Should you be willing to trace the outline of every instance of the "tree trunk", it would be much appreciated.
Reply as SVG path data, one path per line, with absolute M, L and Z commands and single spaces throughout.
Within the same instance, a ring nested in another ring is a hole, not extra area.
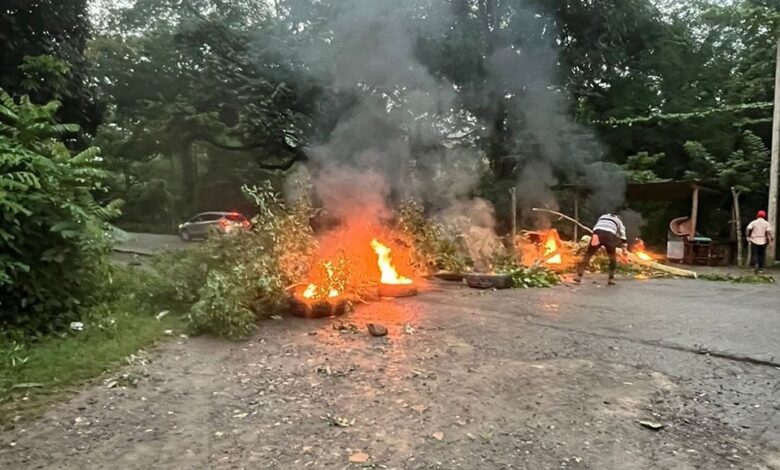
M 180 162 L 182 175 L 182 200 L 184 211 L 188 215 L 196 209 L 196 192 L 198 168 L 197 167 L 197 162 L 193 155 L 192 142 L 187 140 L 178 154 Z
M 737 265 L 742 267 L 743 259 L 743 244 L 741 224 L 741 214 L 739 198 L 741 193 L 733 187 L 731 189 L 733 200 L 734 226 L 735 229 L 737 242 Z

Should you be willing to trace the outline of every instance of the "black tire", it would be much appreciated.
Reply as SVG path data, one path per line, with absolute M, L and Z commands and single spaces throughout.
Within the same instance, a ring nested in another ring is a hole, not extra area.
M 309 303 L 298 298 L 293 295 L 288 300 L 288 309 L 291 314 L 299 317 L 312 319 L 317 318 L 337 317 L 343 315 L 347 310 L 347 301 L 338 299 L 334 300 L 326 300 L 316 301 Z
M 465 276 L 467 286 L 471 288 L 480 289 L 507 289 L 512 287 L 512 280 L 511 276 L 504 274 L 469 274 Z

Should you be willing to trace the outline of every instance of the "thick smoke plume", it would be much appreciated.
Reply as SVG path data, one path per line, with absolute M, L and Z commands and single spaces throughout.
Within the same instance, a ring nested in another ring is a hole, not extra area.
M 343 221 L 357 217 L 365 224 L 382 224 L 391 214 L 386 205 L 390 198 L 417 196 L 451 229 L 466 235 L 471 251 L 480 252 L 497 243 L 495 211 L 487 201 L 472 197 L 487 166 L 485 156 L 475 145 L 471 150 L 446 145 L 440 121 L 466 111 L 459 110 L 454 85 L 432 75 L 414 54 L 421 26 L 428 38 L 443 33 L 452 21 L 447 2 L 424 1 L 348 0 L 337 4 L 340 13 L 328 24 L 329 38 L 298 51 L 298 55 L 321 84 L 337 93 L 355 97 L 353 102 L 324 141 L 310 146 L 315 192 L 330 214 Z M 572 121 L 568 112 L 569 104 L 560 88 L 555 86 L 558 55 L 535 10 L 520 12 L 528 34 L 523 47 L 501 49 L 486 60 L 488 79 L 480 91 L 485 97 L 510 96 L 506 119 L 522 129 L 511 144 L 509 158 L 514 159 L 519 201 L 524 207 L 557 206 L 553 190 L 563 177 L 569 181 L 583 181 L 593 188 L 595 203 L 606 208 L 622 201 L 621 181 L 595 164 L 603 152 L 592 134 Z M 468 122 L 487 136 L 491 127 L 470 114 L 461 122 Z M 424 20 L 411 21 L 409 14 L 425 10 Z M 423 153 L 413 150 L 412 142 L 434 150 Z

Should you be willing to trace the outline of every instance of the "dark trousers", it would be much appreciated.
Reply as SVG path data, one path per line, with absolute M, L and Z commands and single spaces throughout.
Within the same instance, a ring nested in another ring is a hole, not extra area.
M 752 264 L 757 270 L 762 269 L 765 267 L 766 253 L 767 244 L 763 245 L 751 244 L 752 254 Z
M 588 247 L 584 257 L 578 267 L 578 273 L 579 277 L 583 276 L 586 268 L 590 263 L 592 257 L 601 247 L 605 248 L 609 258 L 609 280 L 614 278 L 617 265 L 616 254 L 616 250 L 621 244 L 620 239 L 613 233 L 601 230 L 596 230 L 593 234 L 598 236 L 598 244 L 591 243 Z

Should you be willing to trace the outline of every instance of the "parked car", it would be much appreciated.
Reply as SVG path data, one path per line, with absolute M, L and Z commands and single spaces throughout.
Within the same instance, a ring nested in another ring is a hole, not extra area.
M 189 220 L 179 225 L 179 233 L 182 240 L 187 241 L 197 238 L 206 238 L 212 233 L 226 234 L 238 230 L 248 230 L 252 227 L 250 221 L 242 214 L 235 212 L 204 212 L 193 217 Z

